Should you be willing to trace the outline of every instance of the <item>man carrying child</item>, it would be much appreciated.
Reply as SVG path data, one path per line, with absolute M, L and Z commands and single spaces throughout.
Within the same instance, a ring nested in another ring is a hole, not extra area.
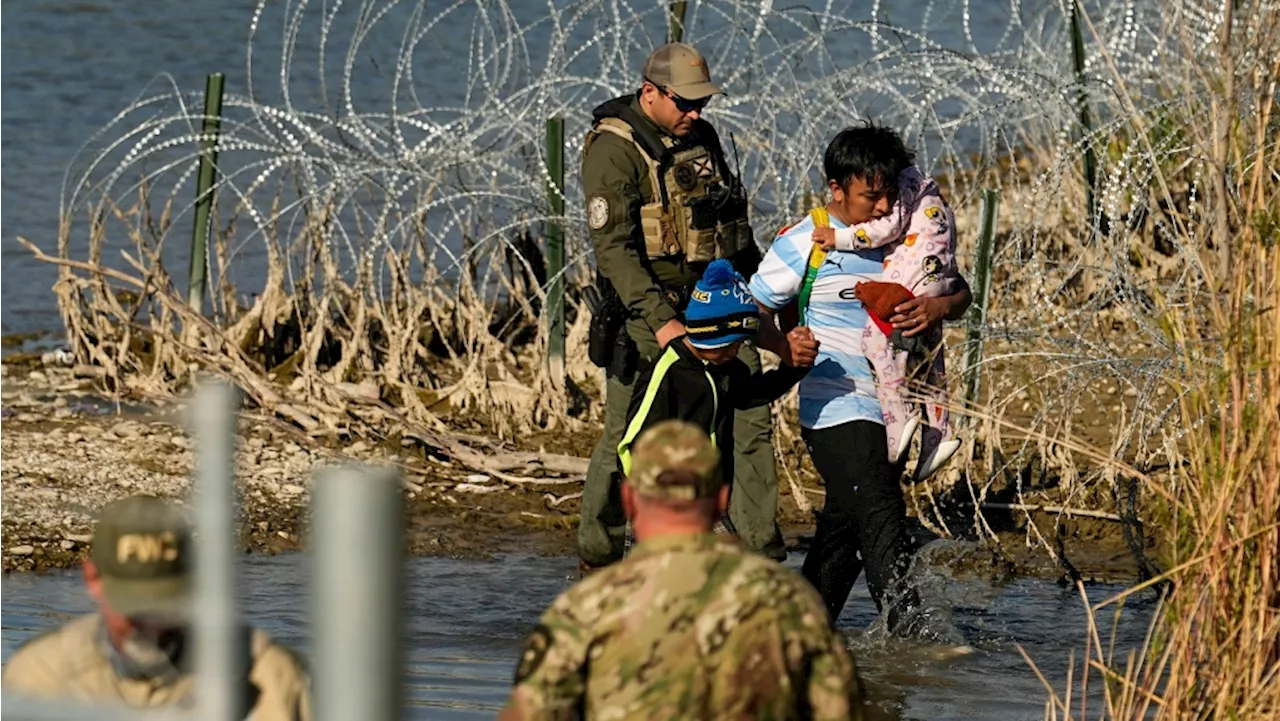
M 888 246 L 847 250 L 832 249 L 805 281 L 815 243 L 815 224 L 812 216 L 784 231 L 774 242 L 748 286 L 764 312 L 762 326 L 774 324 L 773 315 L 804 296 L 803 319 L 819 342 L 818 359 L 799 385 L 801 431 L 814 465 L 825 481 L 826 499 L 802 573 L 821 593 L 833 623 L 841 613 L 853 585 L 865 565 L 870 593 L 886 617 L 890 631 L 897 631 L 902 613 L 918 603 L 909 589 L 897 588 L 911 558 L 911 544 L 906 529 L 906 507 L 900 484 L 906 454 L 892 463 L 876 379 L 864 349 L 864 335 L 870 319 L 859 296 L 858 284 L 882 280 Z M 837 229 L 886 218 L 898 200 L 900 174 L 912 166 L 913 155 L 894 131 L 870 125 L 842 130 L 825 149 L 823 168 L 833 199 L 819 215 Z M 896 305 L 885 322 L 903 340 L 925 335 L 938 328 L 943 319 L 959 319 L 972 299 L 967 285 L 950 264 L 946 270 L 955 289 L 947 294 L 916 296 Z

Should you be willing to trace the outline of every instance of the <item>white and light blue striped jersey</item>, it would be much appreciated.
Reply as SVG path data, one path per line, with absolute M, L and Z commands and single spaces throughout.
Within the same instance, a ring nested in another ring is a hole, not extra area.
M 818 355 L 813 368 L 799 385 L 799 414 L 802 428 L 819 429 L 857 420 L 884 422 L 870 366 L 862 351 L 862 331 L 870 319 L 861 302 L 853 294 L 856 282 L 880 280 L 883 268 L 884 248 L 862 251 L 831 251 L 816 276 L 806 315 L 807 325 L 820 343 Z M 808 216 L 776 238 L 748 286 L 756 300 L 775 311 L 798 297 L 812 245 L 813 218 Z M 847 227 L 831 216 L 832 227 Z

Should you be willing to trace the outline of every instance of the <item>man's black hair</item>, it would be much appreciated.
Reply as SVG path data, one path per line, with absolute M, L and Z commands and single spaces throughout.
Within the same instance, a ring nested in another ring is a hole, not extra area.
M 901 137 L 892 129 L 866 121 L 858 127 L 848 127 L 839 132 L 826 148 L 823 161 L 823 168 L 827 180 L 835 180 L 841 188 L 847 188 L 853 177 L 861 178 L 875 189 L 896 183 L 899 174 L 913 163 L 915 153 L 906 147 Z

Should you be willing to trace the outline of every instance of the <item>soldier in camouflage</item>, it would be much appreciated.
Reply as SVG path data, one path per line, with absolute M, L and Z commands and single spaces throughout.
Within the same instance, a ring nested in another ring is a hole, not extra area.
M 690 292 L 710 260 L 726 257 L 746 279 L 752 276 L 761 257 L 749 224 L 746 193 L 728 163 L 718 134 L 700 115 L 708 100 L 723 91 L 711 81 L 705 58 L 691 45 L 670 42 L 654 51 L 644 66 L 639 91 L 606 102 L 593 111 L 593 126 L 586 136 L 581 168 L 590 238 L 606 303 L 592 315 L 616 318 L 616 323 L 593 324 L 592 347 L 610 360 L 592 360 L 607 370 L 605 428 L 591 458 L 583 494 L 577 549 L 585 570 L 610 564 L 623 555 L 624 521 L 619 495 L 618 444 L 622 437 L 637 370 L 657 359 L 668 344 L 685 334 L 683 314 Z M 776 520 L 778 490 L 768 406 L 737 413 L 734 430 L 734 476 L 729 515 L 747 546 L 781 561 L 786 555 Z M 793 366 L 812 365 L 817 350 L 814 340 L 791 341 L 771 326 L 761 328 L 755 343 L 777 354 Z M 762 370 L 755 345 L 746 344 L 739 356 L 754 373 Z
M 687 421 L 671 420 L 647 429 L 634 447 L 631 473 L 622 486 L 622 501 L 640 542 L 628 557 L 583 579 L 552 603 L 528 639 L 517 668 L 514 689 L 500 719 L 731 719 L 864 719 L 863 694 L 852 656 L 840 635 L 833 631 L 820 597 L 800 576 L 767 558 L 747 551 L 737 538 L 710 532 L 727 501 L 727 487 L 719 476 L 719 454 L 704 431 Z

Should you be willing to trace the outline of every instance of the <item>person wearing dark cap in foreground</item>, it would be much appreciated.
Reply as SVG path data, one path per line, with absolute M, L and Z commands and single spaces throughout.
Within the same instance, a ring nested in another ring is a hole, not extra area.
M 161 707 L 192 708 L 197 678 L 192 673 L 188 628 L 192 605 L 192 536 L 190 526 L 175 505 L 154 496 L 139 493 L 104 506 L 95 528 L 90 555 L 82 567 L 86 587 L 99 612 L 83 616 L 23 644 L 9 660 L 0 679 L 5 696 L 19 695 L 95 705 L 108 704 L 140 709 Z M 248 653 L 244 718 L 254 721 L 308 721 L 311 717 L 309 678 L 299 659 L 260 630 L 244 628 Z
M 579 581 L 551 604 L 527 639 L 501 720 L 564 719 L 793 719 L 840 720 L 865 718 L 864 693 L 852 656 L 842 636 L 832 629 L 821 598 L 803 578 L 772 560 L 748 551 L 736 537 L 711 532 L 728 501 L 728 488 L 721 479 L 719 453 L 701 428 L 684 421 L 669 419 L 646 430 L 632 447 L 631 470 L 622 486 L 622 502 L 639 542 L 628 557 Z

